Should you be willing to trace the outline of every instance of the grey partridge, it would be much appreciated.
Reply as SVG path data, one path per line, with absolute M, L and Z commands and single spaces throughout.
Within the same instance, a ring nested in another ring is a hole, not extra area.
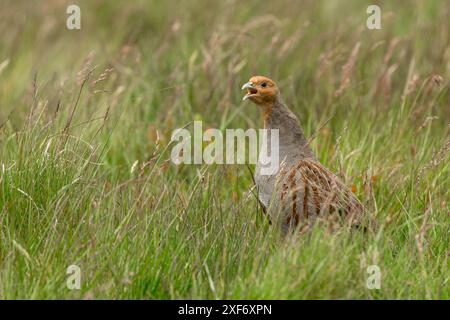
M 308 229 L 318 220 L 322 220 L 333 226 L 340 225 L 344 222 L 351 227 L 361 225 L 364 208 L 355 195 L 341 182 L 337 176 L 323 166 L 317 159 L 304 135 L 298 119 L 282 100 L 279 89 L 273 80 L 262 76 L 255 76 L 242 86 L 247 92 L 243 99 L 252 101 L 259 106 L 263 113 L 265 129 L 278 129 L 278 152 L 280 163 L 279 168 L 271 174 L 262 174 L 263 164 L 259 158 L 255 172 L 255 181 L 260 202 L 270 216 L 272 222 L 280 225 L 284 234 L 296 228 L 302 232 Z M 261 148 L 266 148 L 269 155 L 273 153 L 269 130 L 267 144 Z

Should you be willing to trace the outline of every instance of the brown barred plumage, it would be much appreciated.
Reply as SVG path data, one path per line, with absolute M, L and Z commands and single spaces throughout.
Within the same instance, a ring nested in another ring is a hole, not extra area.
M 287 174 L 279 174 L 277 183 L 282 185 L 281 191 L 279 195 L 281 204 L 280 209 L 286 212 L 286 222 L 289 227 L 295 227 L 300 223 L 305 224 L 321 218 L 327 218 L 328 215 L 337 214 L 341 217 L 350 217 L 363 211 L 363 206 L 348 188 L 332 173 L 315 160 L 309 159 L 298 161 L 298 164 L 287 170 Z M 351 223 L 356 223 L 360 221 L 356 220 Z

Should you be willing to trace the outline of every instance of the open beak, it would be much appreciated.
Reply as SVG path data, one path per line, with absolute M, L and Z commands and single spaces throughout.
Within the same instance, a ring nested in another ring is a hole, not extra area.
M 251 97 L 253 95 L 257 94 L 258 91 L 257 90 L 251 82 L 248 82 L 244 84 L 241 89 L 243 90 L 245 89 L 247 90 L 247 94 L 243 97 L 242 101 L 244 101 Z

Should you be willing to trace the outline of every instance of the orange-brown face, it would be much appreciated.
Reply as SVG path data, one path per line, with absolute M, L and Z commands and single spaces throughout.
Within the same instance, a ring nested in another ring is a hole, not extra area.
M 243 101 L 248 99 L 257 104 L 270 104 L 276 101 L 279 95 L 279 91 L 277 85 L 270 79 L 266 77 L 262 76 L 253 76 L 247 83 L 242 86 L 242 90 L 247 89 L 247 94 L 243 97 Z

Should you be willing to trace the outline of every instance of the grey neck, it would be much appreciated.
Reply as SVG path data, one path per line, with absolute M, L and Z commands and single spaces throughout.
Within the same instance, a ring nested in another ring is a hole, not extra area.
M 274 104 L 266 123 L 266 129 L 279 129 L 279 142 L 280 148 L 279 152 L 281 161 L 285 160 L 288 165 L 291 161 L 308 158 L 315 158 L 315 156 L 308 144 L 301 127 L 298 119 L 292 111 L 287 108 L 281 99 L 278 99 Z

